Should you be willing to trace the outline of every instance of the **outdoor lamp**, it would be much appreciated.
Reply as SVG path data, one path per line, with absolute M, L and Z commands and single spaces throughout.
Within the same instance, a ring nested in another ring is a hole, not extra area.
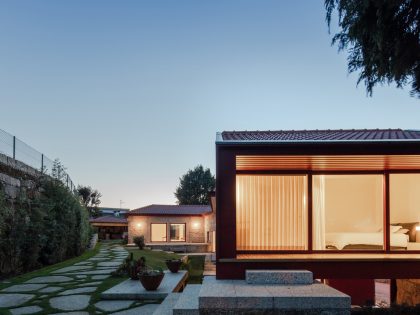
M 142 224 L 141 223 L 137 223 L 137 227 L 140 228 L 141 228 Z
M 199 222 L 194 222 L 193 225 L 194 228 L 199 228 L 200 224 Z

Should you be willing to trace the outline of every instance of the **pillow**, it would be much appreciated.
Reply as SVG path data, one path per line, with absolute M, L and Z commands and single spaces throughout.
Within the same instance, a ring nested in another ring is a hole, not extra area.
M 409 229 L 409 234 L 408 232 L 409 238 L 409 242 L 416 242 L 416 226 L 420 225 L 419 224 L 419 222 L 413 222 L 411 223 L 396 223 L 396 225 L 399 225 L 403 227 L 401 228 L 408 229 Z M 418 241 L 420 241 L 419 239 Z
M 390 228 L 391 233 L 395 233 L 401 229 L 404 228 L 400 225 L 391 225 Z
M 401 228 L 403 229 L 401 229 L 394 233 L 399 234 L 406 234 L 411 230 L 407 229 Z

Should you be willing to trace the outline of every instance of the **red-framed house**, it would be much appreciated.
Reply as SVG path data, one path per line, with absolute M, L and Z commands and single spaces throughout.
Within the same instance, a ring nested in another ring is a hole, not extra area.
M 216 181 L 217 229 L 217 279 L 244 279 L 246 269 L 274 268 L 311 270 L 316 278 L 331 279 L 330 283 L 338 282 L 332 279 L 389 279 L 420 278 L 420 215 L 420 131 L 395 129 L 358 130 L 248 131 L 221 132 L 216 137 Z

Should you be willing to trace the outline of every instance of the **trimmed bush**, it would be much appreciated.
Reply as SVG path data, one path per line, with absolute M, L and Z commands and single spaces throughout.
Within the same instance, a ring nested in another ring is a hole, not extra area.
M 145 246 L 145 240 L 143 235 L 139 236 L 135 236 L 133 239 L 133 242 L 137 245 L 140 250 L 143 250 Z

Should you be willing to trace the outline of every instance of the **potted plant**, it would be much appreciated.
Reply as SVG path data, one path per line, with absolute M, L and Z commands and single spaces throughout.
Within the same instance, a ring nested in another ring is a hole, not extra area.
M 182 260 L 180 259 L 168 259 L 166 260 L 165 261 L 166 265 L 171 272 L 173 273 L 177 273 L 179 271 L 180 267 L 182 264 Z
M 143 270 L 138 273 L 139 278 L 142 285 L 147 291 L 154 291 L 158 288 L 164 277 L 164 273 L 162 269 L 155 270 L 149 267 L 145 267 L 147 268 L 143 268 Z

